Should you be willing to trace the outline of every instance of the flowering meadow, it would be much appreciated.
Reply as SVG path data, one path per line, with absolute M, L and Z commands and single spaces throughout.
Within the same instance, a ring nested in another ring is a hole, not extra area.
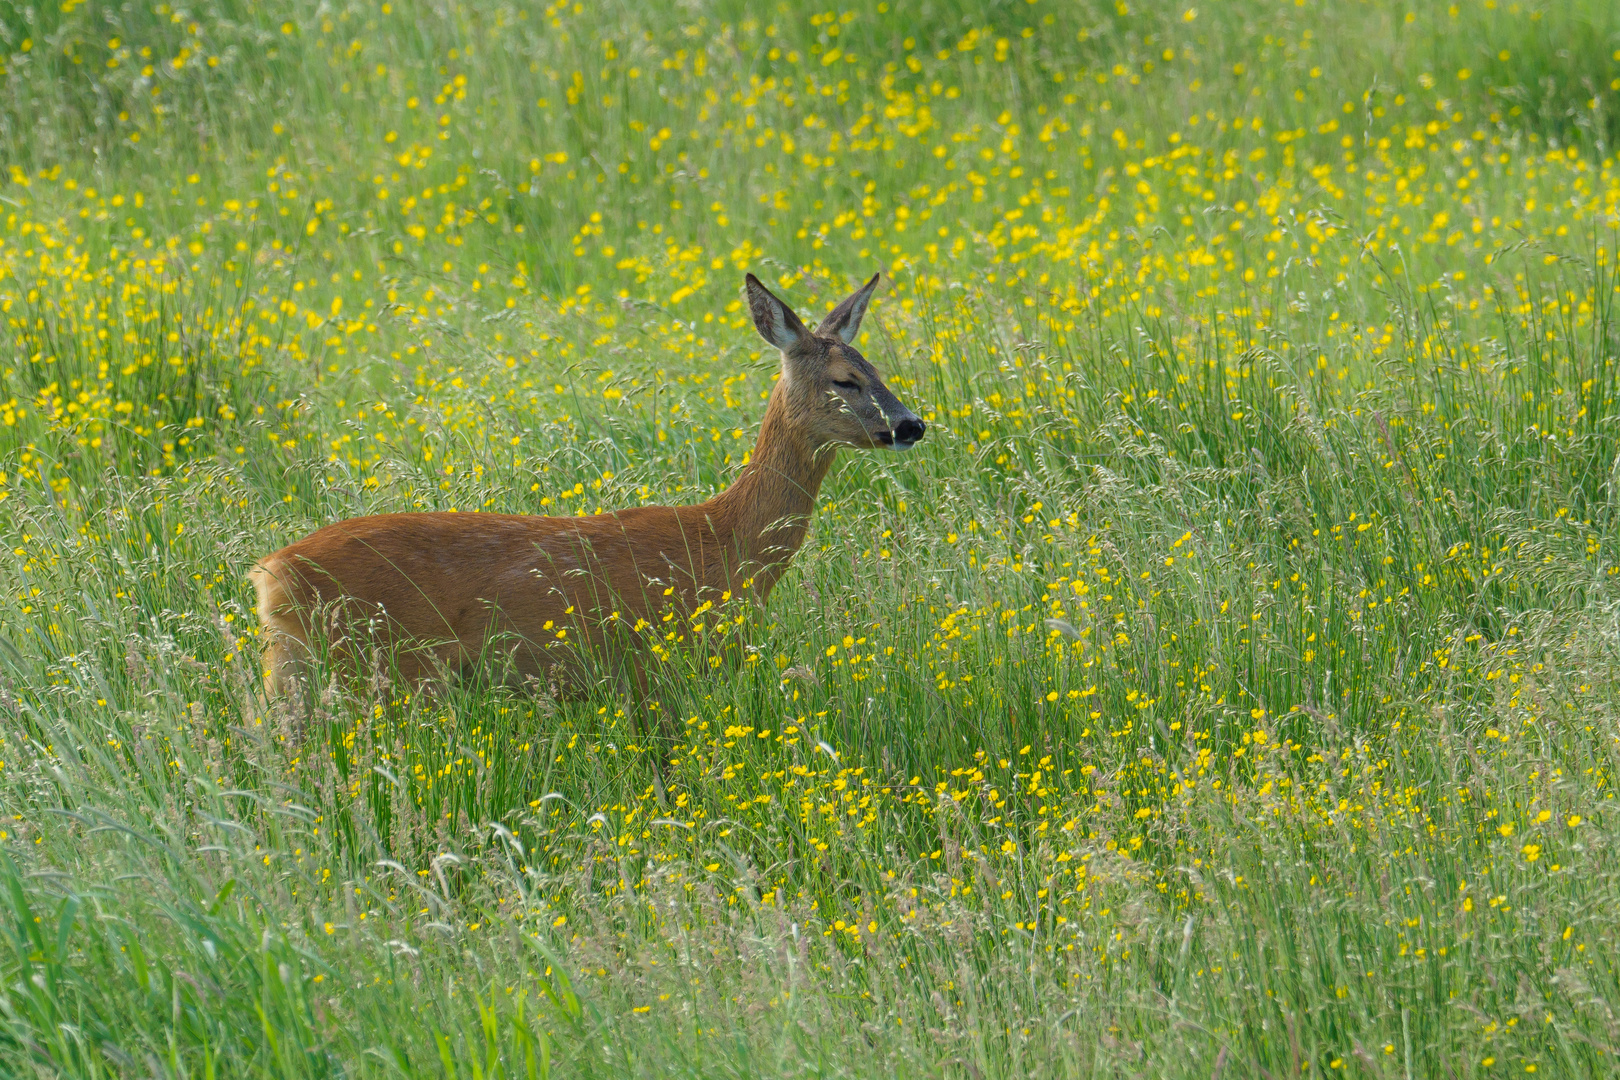
M 1169 1076 L 1612 1076 L 1620 1043 L 1620 12 L 1601 0 L 1119 0 L 863 0 L 846 9 L 704 0 L 667 4 L 442 0 L 56 0 L 0 10 L 0 1067 L 10 1077 Z M 307 711 L 265 698 L 248 571 L 259 557 L 338 517 L 413 509 L 572 515 L 708 498 L 746 464 L 780 362 L 753 330 L 740 285 L 751 270 L 810 319 L 876 271 L 885 278 L 857 344 L 930 431 L 910 454 L 841 453 L 794 566 L 765 606 L 730 602 L 642 627 L 649 691 L 603 677 L 581 696 L 462 680 L 425 695 L 369 668 L 322 671 Z

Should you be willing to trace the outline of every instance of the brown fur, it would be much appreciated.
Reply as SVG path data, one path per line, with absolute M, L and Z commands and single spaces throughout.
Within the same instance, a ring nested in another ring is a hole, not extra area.
M 849 345 L 877 278 L 838 307 L 813 335 L 750 275 L 750 298 L 761 333 L 784 348 L 784 373 L 772 392 L 753 455 L 735 483 L 706 503 L 681 507 L 653 506 L 577 518 L 493 514 L 421 513 L 379 515 L 336 522 L 265 558 L 251 573 L 266 637 L 266 686 L 277 694 L 306 661 L 327 611 L 339 655 L 353 659 L 355 649 L 340 644 L 366 623 L 374 643 L 393 647 L 401 675 L 412 681 L 465 670 L 479 663 L 500 662 L 509 677 L 551 679 L 580 645 L 608 645 L 611 623 L 655 622 L 666 608 L 688 612 L 727 593 L 765 599 L 804 539 L 817 493 L 839 445 L 893 445 L 899 423 L 923 427 L 891 394 L 865 359 Z M 834 386 L 859 380 L 861 395 Z

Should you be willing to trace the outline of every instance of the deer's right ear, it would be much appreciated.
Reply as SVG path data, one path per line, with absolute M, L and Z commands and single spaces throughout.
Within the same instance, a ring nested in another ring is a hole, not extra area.
M 809 332 L 793 310 L 766 288 L 751 272 L 746 277 L 746 287 L 750 311 L 757 330 L 767 342 L 786 353 L 807 336 Z

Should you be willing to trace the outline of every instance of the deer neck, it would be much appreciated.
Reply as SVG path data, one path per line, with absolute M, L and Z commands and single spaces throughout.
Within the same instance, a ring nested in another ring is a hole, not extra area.
M 752 577 L 754 592 L 763 600 L 804 541 L 820 487 L 836 455 L 836 446 L 816 440 L 792 419 L 781 384 L 772 393 L 754 450 L 738 479 L 710 503 L 710 517 L 721 534 L 720 541 L 730 551 L 733 569 L 727 576 L 738 584 Z

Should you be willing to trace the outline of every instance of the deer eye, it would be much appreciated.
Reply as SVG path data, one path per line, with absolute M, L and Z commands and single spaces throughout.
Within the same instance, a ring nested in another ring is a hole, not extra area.
M 841 389 L 854 392 L 860 390 L 859 384 L 853 381 L 847 380 L 835 379 L 832 384 Z

